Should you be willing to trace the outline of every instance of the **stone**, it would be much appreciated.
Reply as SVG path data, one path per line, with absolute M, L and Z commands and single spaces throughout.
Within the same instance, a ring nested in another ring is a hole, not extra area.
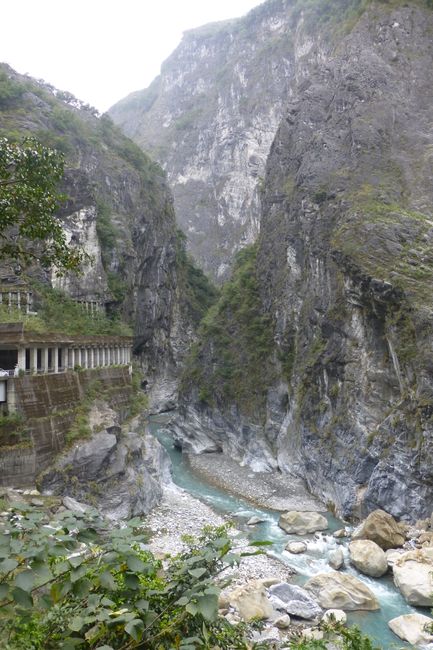
M 292 541 L 294 542 L 289 542 L 286 547 L 286 550 L 293 554 L 298 554 L 303 553 L 307 550 L 307 546 L 304 542 L 300 542 Z
M 328 521 L 322 514 L 315 512 L 308 512 L 291 511 L 281 514 L 278 525 L 289 534 L 305 535 L 318 531 L 322 531 L 328 529 Z
M 257 516 L 253 516 L 247 521 L 247 525 L 250 526 L 252 526 L 257 524 L 262 523 L 266 520 Z
M 322 618 L 322 622 L 327 624 L 340 623 L 344 625 L 347 621 L 347 615 L 343 610 L 339 609 L 328 609 L 324 614 Z
M 388 622 L 388 625 L 393 632 L 401 639 L 415 645 L 433 643 L 433 634 L 425 630 L 426 626 L 433 624 L 433 619 L 418 613 L 413 613 L 400 616 L 393 619 Z
M 67 496 L 63 498 L 62 502 L 65 508 L 66 508 L 72 512 L 78 514 L 83 514 L 88 510 L 89 506 L 85 504 L 78 501 L 71 497 Z
M 352 611 L 359 610 L 374 611 L 380 608 L 378 601 L 371 590 L 359 579 L 351 575 L 333 571 L 328 573 L 319 574 L 308 580 L 305 585 L 305 589 L 316 598 L 320 606 L 325 609 L 341 609 L 345 611 Z
M 419 543 L 424 546 L 424 545 L 431 546 L 433 545 L 433 532 L 429 531 L 431 532 L 423 532 L 418 538 Z
M 274 608 L 278 611 L 283 611 L 292 616 L 309 620 L 316 618 L 322 614 L 322 609 L 310 594 L 304 589 L 298 586 L 287 583 L 280 583 L 269 588 L 270 600 Z
M 401 556 L 405 551 L 402 549 L 388 549 L 385 553 L 387 559 L 388 567 L 393 567 L 394 564 L 397 559 L 401 557 Z
M 331 567 L 335 570 L 337 570 L 344 566 L 344 556 L 343 552 L 341 548 L 337 548 L 329 553 L 328 562 Z
M 323 640 L 324 636 L 324 632 L 320 630 L 308 628 L 309 629 L 304 629 L 301 633 L 302 637 L 307 640 L 310 640 L 315 641 L 315 640 L 319 641 Z
M 274 611 L 270 602 L 267 597 L 265 587 L 258 581 L 254 580 L 234 590 L 228 594 L 229 604 L 237 610 L 241 618 L 245 621 L 250 621 L 254 619 L 259 620 L 267 619 L 271 617 Z
M 373 541 L 384 550 L 400 547 L 405 543 L 405 535 L 402 529 L 394 518 L 383 510 L 375 510 L 362 522 L 352 535 L 352 540 L 365 539 Z
M 349 549 L 350 559 L 353 565 L 363 574 L 373 577 L 379 577 L 385 574 L 388 569 L 388 565 L 387 558 L 384 551 L 374 542 L 370 540 L 354 540 L 349 545 Z
M 289 628 L 291 624 L 291 622 L 290 615 L 286 614 L 274 620 L 274 625 L 279 629 L 285 629 Z
M 431 607 L 433 603 L 433 547 L 429 547 L 418 550 L 412 551 L 402 554 L 399 558 L 394 561 L 393 570 L 394 582 L 408 603 L 412 605 Z
M 35 506 L 40 507 L 44 506 L 44 502 L 42 499 L 32 498 L 31 500 L 31 504 Z
M 338 539 L 347 537 L 348 536 L 345 528 L 341 528 L 343 529 L 339 529 L 333 533 L 333 536 Z

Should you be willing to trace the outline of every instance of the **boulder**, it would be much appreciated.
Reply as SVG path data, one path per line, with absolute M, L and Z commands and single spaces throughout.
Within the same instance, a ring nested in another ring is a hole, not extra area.
M 372 592 L 365 584 L 355 577 L 350 575 L 334 571 L 327 573 L 319 574 L 310 579 L 305 585 L 305 589 L 316 598 L 320 606 L 325 609 L 342 609 L 346 611 L 362 610 L 373 611 L 380 608 L 378 601 Z
M 344 564 L 344 556 L 343 552 L 341 548 L 337 548 L 329 553 L 328 562 L 331 567 L 335 570 L 337 570 L 341 568 Z
M 373 577 L 379 577 L 385 574 L 388 569 L 388 565 L 387 558 L 384 551 L 374 542 L 370 540 L 354 540 L 349 545 L 349 553 L 352 564 L 363 574 Z
M 322 622 L 327 624 L 340 623 L 344 625 L 347 621 L 347 615 L 343 610 L 339 609 L 328 609 L 324 614 L 322 618 Z
M 348 535 L 345 528 L 341 529 L 339 529 L 333 533 L 333 536 L 338 539 L 347 537 Z
M 275 619 L 274 624 L 278 629 L 285 629 L 289 628 L 291 624 L 291 620 L 289 615 L 285 614 Z
M 305 535 L 319 531 L 326 530 L 328 527 L 328 521 L 322 514 L 315 512 L 309 512 L 289 511 L 281 515 L 278 523 L 281 528 L 289 534 Z
M 273 608 L 267 596 L 265 588 L 261 582 L 256 580 L 252 580 L 245 585 L 239 587 L 228 594 L 228 600 L 231 606 L 235 608 L 239 613 L 240 617 L 245 621 L 250 621 L 254 619 L 261 620 L 270 618 L 274 612 Z
M 294 542 L 289 542 L 286 547 L 286 550 L 293 554 L 298 554 L 303 553 L 307 550 L 307 546 L 304 542 L 300 542 L 292 541 Z
M 322 610 L 317 603 L 306 590 L 298 586 L 286 583 L 281 583 L 270 587 L 269 591 L 270 595 L 270 601 L 275 609 L 288 614 L 294 616 L 308 620 L 314 619 L 322 614 Z
M 390 549 L 385 552 L 385 554 L 387 559 L 388 567 L 393 567 L 394 564 L 396 560 L 400 558 L 405 552 L 403 549 Z
M 253 516 L 247 521 L 247 525 L 250 526 L 256 525 L 265 521 L 266 520 L 257 516 Z
M 429 547 L 403 553 L 399 558 L 395 559 L 393 567 L 394 582 L 408 603 L 412 605 L 431 607 L 433 604 L 433 547 Z
M 433 635 L 426 630 L 426 626 L 431 626 L 433 623 L 433 619 L 418 613 L 413 613 L 400 616 L 390 620 L 388 624 L 391 630 L 401 639 L 408 642 L 413 645 L 426 644 L 433 642 Z
M 362 522 L 352 535 L 352 540 L 365 539 L 373 541 L 384 550 L 400 547 L 405 543 L 405 534 L 402 528 L 393 517 L 384 511 L 380 510 L 375 510 Z

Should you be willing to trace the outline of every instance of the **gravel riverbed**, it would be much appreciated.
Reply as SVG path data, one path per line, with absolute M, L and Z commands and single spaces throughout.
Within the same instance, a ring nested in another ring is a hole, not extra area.
M 194 474 L 209 483 L 222 489 L 231 494 L 242 498 L 257 506 L 281 512 L 291 510 L 326 512 L 326 506 L 309 493 L 305 482 L 298 477 L 288 474 L 261 472 L 254 472 L 248 467 L 240 466 L 236 461 L 221 453 L 208 453 L 199 455 L 190 454 L 187 456 L 190 467 Z
M 174 555 L 186 548 L 182 540 L 183 535 L 198 536 L 204 525 L 212 525 L 219 526 L 231 520 L 216 513 L 208 506 L 175 485 L 165 485 L 162 501 L 146 518 L 146 525 L 151 533 L 151 538 L 149 546 L 153 553 L 159 557 L 167 555 Z M 241 565 L 229 571 L 234 584 L 242 584 L 253 579 L 275 578 L 281 581 L 285 581 L 290 577 L 291 571 L 286 565 L 276 559 L 263 554 L 261 555 L 243 558 Z M 234 546 L 241 546 L 246 549 L 248 544 L 244 536 L 233 528 Z

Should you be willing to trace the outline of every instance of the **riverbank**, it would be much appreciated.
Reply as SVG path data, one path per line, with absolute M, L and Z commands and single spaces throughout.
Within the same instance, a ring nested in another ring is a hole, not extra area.
M 288 474 L 261 472 L 254 472 L 248 467 L 241 466 L 233 459 L 221 453 L 209 453 L 200 455 L 188 454 L 186 456 L 190 470 L 197 476 L 209 483 L 249 502 L 260 507 L 282 512 L 291 510 L 327 512 L 326 506 L 309 493 L 305 482 L 298 477 Z
M 146 526 L 151 533 L 149 548 L 156 556 L 162 558 L 167 554 L 174 555 L 184 550 L 187 545 L 181 540 L 184 535 L 198 537 L 203 527 L 209 525 L 218 526 L 235 521 L 229 517 L 224 517 L 216 513 L 208 506 L 175 485 L 171 484 L 164 487 L 162 501 L 146 517 Z M 281 582 L 288 580 L 292 573 L 288 565 L 264 554 L 243 558 L 240 567 L 230 571 L 234 584 L 242 584 L 250 580 L 274 578 Z M 244 535 L 234 527 L 232 534 L 235 546 L 242 546 L 245 550 L 249 544 Z

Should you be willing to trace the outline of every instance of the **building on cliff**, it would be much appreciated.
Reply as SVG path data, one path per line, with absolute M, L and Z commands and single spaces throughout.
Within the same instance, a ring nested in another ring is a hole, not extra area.
M 0 368 L 4 370 L 0 380 L 0 402 L 7 405 L 7 412 L 14 412 L 16 408 L 14 385 L 14 377 L 22 375 L 35 375 L 51 373 L 55 374 L 76 370 L 100 368 L 119 365 L 129 365 L 131 360 L 132 338 L 124 336 L 72 336 L 61 334 L 26 331 L 22 322 L 15 323 L 0 323 Z

